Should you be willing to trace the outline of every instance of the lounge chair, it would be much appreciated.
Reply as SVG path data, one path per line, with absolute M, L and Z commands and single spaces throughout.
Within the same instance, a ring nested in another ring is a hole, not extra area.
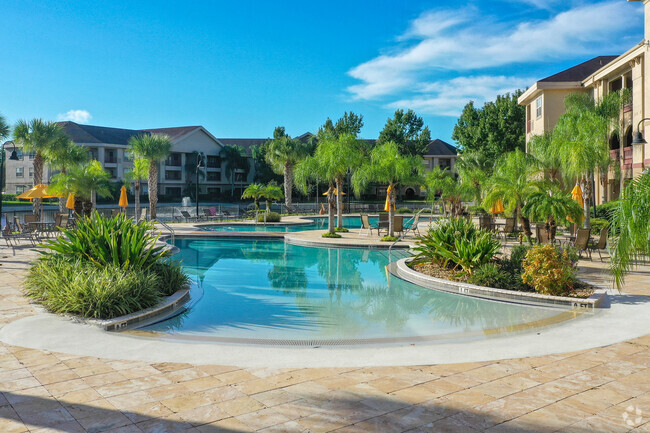
M 588 244 L 588 248 L 590 257 L 591 257 L 591 252 L 595 250 L 599 253 L 600 260 L 602 261 L 602 256 L 601 251 L 606 249 L 607 245 L 608 231 L 608 227 L 602 228 L 597 242 L 592 242 Z
M 420 214 L 421 216 L 422 210 L 415 215 L 415 216 L 413 220 L 409 229 L 415 235 L 417 232 L 417 236 L 421 236 L 418 226 L 419 224 Z
M 374 228 L 369 222 L 369 218 L 367 214 L 361 214 L 360 216 L 362 225 L 359 231 L 359 235 L 364 235 L 364 231 L 366 232 L 365 235 L 371 235 Z
M 188 211 L 183 210 L 181 211 L 180 211 L 183 218 L 185 218 L 186 223 L 187 222 L 192 221 L 198 221 L 199 217 L 197 216 L 191 216 Z
M 575 240 L 572 245 L 577 249 L 579 253 L 580 258 L 583 251 L 588 253 L 590 260 L 591 258 L 591 253 L 588 247 L 590 239 L 590 229 L 577 228 L 577 231 Z
M 38 239 L 36 232 L 30 228 L 26 226 L 21 225 L 20 221 L 16 217 L 14 220 L 14 225 L 13 229 L 7 224 L 7 234 L 14 239 L 24 239 L 29 241 L 35 246 Z M 5 233 L 3 229 L 3 237 Z

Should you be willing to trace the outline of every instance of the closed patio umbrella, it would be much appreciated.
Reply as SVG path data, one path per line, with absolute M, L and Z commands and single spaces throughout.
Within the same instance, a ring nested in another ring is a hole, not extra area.
M 582 193 L 583 194 L 582 190 L 578 184 L 576 184 L 571 193 L 572 197 L 572 199 L 579 203 L 582 208 L 584 204 Z M 567 220 L 571 222 L 575 222 L 574 220 L 567 216 Z M 580 217 L 580 223 L 581 223 L 584 217 Z
M 385 204 L 384 211 L 388 212 L 390 208 L 389 202 L 389 198 L 392 188 L 391 186 L 388 186 L 387 190 L 387 194 Z M 395 210 L 395 205 L 393 205 L 393 209 Z
M 66 203 L 66 208 L 72 210 L 74 210 L 75 206 L 75 195 L 74 193 L 70 193 L 68 197 Z
M 502 200 L 500 199 L 498 199 L 496 203 L 491 207 L 490 212 L 491 213 L 495 215 L 501 213 L 505 211 Z
M 118 204 L 119 207 L 126 208 L 128 205 L 127 195 L 126 188 L 127 187 L 123 186 L 121 188 L 120 198 Z

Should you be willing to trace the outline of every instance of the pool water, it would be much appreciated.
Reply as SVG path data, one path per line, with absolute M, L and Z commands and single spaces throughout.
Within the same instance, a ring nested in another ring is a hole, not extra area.
M 302 224 L 268 224 L 270 225 L 248 223 L 242 224 L 216 225 L 202 226 L 200 230 L 209 231 L 225 231 L 248 232 L 294 232 L 310 230 L 327 229 L 328 222 L 327 218 L 320 217 L 318 218 L 309 218 L 313 222 Z M 359 229 L 361 225 L 360 217 L 343 217 L 345 227 L 349 229 Z M 370 224 L 376 224 L 379 217 L 369 217 Z M 407 220 L 405 217 L 405 226 Z
M 408 252 L 371 249 L 320 248 L 290 245 L 281 240 L 245 239 L 189 239 L 178 238 L 176 242 L 184 268 L 194 281 L 192 305 L 180 315 L 140 329 L 166 333 L 167 337 L 221 341 L 320 342 L 325 345 L 340 342 L 364 343 L 386 341 L 482 338 L 502 332 L 525 329 L 530 323 L 543 324 L 563 314 L 561 310 L 477 299 L 421 288 L 389 274 L 385 265 L 405 256 Z

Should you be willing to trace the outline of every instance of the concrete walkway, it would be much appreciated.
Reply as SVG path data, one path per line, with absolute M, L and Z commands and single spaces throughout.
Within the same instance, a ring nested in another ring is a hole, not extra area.
M 186 363 L 131 361 L 83 356 L 23 348 L 19 345 L 0 344 L 0 432 L 205 432 L 399 432 L 627 432 L 650 432 L 650 334 L 646 336 L 600 348 L 560 354 L 483 362 L 392 367 L 289 368 L 243 367 L 235 365 L 197 365 Z M 2 246 L 0 250 L 0 326 L 25 317 L 41 314 L 20 293 L 21 282 L 28 265 L 37 255 L 27 247 L 13 250 Z M 650 295 L 650 269 L 643 268 L 628 279 L 624 294 L 634 294 L 636 299 Z M 601 262 L 581 261 L 582 271 L 592 279 L 608 282 Z

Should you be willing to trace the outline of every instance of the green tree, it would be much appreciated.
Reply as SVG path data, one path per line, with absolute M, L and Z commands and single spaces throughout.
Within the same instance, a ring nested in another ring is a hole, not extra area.
M 553 131 L 552 142 L 561 163 L 562 176 L 566 179 L 581 185 L 583 192 L 585 227 L 590 227 L 590 214 L 589 210 L 593 197 L 592 183 L 596 170 L 606 173 L 611 163 L 608 146 L 609 133 L 613 130 L 618 130 L 620 114 L 627 92 L 623 95 L 617 92 L 607 94 L 602 100 L 595 102 L 589 94 L 577 93 L 568 95 L 565 99 L 566 112 L 559 118 Z
M 224 162 L 224 174 L 231 179 L 231 195 L 234 199 L 234 188 L 237 171 L 243 171 L 242 176 L 244 180 L 246 179 L 250 170 L 250 163 L 245 150 L 242 146 L 234 145 L 230 146 L 224 146 L 221 150 L 220 155 Z
M 328 118 L 324 124 L 318 131 L 317 137 L 322 137 L 326 135 L 333 135 L 336 137 L 346 134 L 350 134 L 356 137 L 359 135 L 360 131 L 364 125 L 363 119 L 363 115 L 358 115 L 352 112 L 345 112 L 343 116 L 334 124 L 331 119 Z
M 431 138 L 429 128 L 425 126 L 422 118 L 416 115 L 414 111 L 409 109 L 406 113 L 403 110 L 399 109 L 394 112 L 394 118 L 388 118 L 383 130 L 380 133 L 377 143 L 379 145 L 394 141 L 402 155 L 419 156 L 426 154 Z
M 14 129 L 14 139 L 18 145 L 22 146 L 24 152 L 35 152 L 33 163 L 34 167 L 34 185 L 43 184 L 43 172 L 46 161 L 46 155 L 57 143 L 63 133 L 61 128 L 57 123 L 41 120 L 43 119 L 34 119 L 30 121 L 19 120 Z M 33 212 L 37 219 L 40 220 L 42 199 L 33 199 Z
M 243 193 L 241 197 L 243 199 L 252 198 L 254 202 L 256 213 L 259 209 L 260 205 L 260 200 L 263 196 L 264 190 L 264 185 L 255 183 L 254 183 L 247 186 Z
M 314 155 L 306 158 L 297 165 L 296 172 L 296 178 L 298 186 L 302 191 L 308 191 L 308 180 L 318 180 L 328 182 L 329 186 L 328 191 L 329 216 L 328 227 L 330 235 L 335 233 L 334 220 L 334 209 L 337 208 L 338 228 L 343 230 L 342 203 L 343 181 L 349 170 L 355 170 L 363 161 L 362 144 L 353 134 L 345 133 L 337 137 L 331 134 L 326 135 L 323 139 L 319 141 Z M 336 199 L 338 206 L 334 203 Z M 337 192 L 335 195 L 335 187 Z
M 44 152 L 44 154 L 49 166 L 53 169 L 58 170 L 65 175 L 69 169 L 80 165 L 86 162 L 90 159 L 87 149 L 83 146 L 77 145 L 63 133 L 53 143 L 51 147 Z M 59 197 L 59 208 L 60 212 L 65 212 L 66 197 Z
M 352 178 L 355 192 L 357 195 L 371 182 L 377 182 L 388 184 L 390 191 L 388 195 L 389 201 L 389 236 L 394 236 L 393 221 L 397 190 L 402 185 L 421 185 L 424 166 L 424 162 L 421 156 L 405 155 L 401 153 L 397 144 L 393 142 L 377 145 L 371 152 L 370 159 L 355 172 Z
M 266 159 L 266 155 L 268 151 L 269 141 L 262 144 L 253 146 L 250 148 L 254 167 L 254 180 L 255 182 L 264 184 L 273 181 L 280 182 L 283 178 L 274 172 L 273 169 Z
M 482 150 L 476 151 L 468 151 L 461 153 L 460 157 L 456 160 L 455 168 L 460 178 L 462 183 L 471 189 L 473 198 L 478 205 L 482 200 L 484 186 L 491 174 L 494 166 L 493 160 L 489 158 Z
M 10 135 L 10 127 L 5 118 L 0 114 L 0 145 L 2 145 L 4 140 Z M 4 169 L 0 174 L 0 202 L 2 199 L 2 192 L 5 188 L 5 174 Z M 4 147 L 0 147 L 0 162 L 6 162 L 6 153 Z
M 273 181 L 272 181 L 265 185 L 263 189 L 262 196 L 266 201 L 266 212 L 270 212 L 271 206 L 273 200 L 283 200 L 284 196 L 282 189 Z
M 650 173 L 646 170 L 640 177 L 634 180 L 625 188 L 623 196 L 612 213 L 610 229 L 612 234 L 610 249 L 611 253 L 610 269 L 614 276 L 615 285 L 620 289 L 624 282 L 626 274 L 633 270 L 641 260 L 645 261 L 650 253 L 650 212 Z
M 288 212 L 292 212 L 292 194 L 294 179 L 293 173 L 295 165 L 305 158 L 309 155 L 309 144 L 293 139 L 285 133 L 285 127 L 276 127 L 274 131 L 273 138 L 269 143 L 268 150 L 266 157 L 268 162 L 275 172 L 284 176 L 284 186 L 285 204 Z
M 133 167 L 124 174 L 124 183 L 134 183 L 135 218 L 136 222 L 139 222 L 140 214 L 140 206 L 141 184 L 142 180 L 147 179 L 149 170 L 149 162 L 143 158 L 137 157 L 133 159 Z
M 489 180 L 488 187 L 489 189 L 484 199 L 483 203 L 484 209 L 489 209 L 500 199 L 508 211 L 514 211 L 514 215 L 519 219 L 525 235 L 529 237 L 532 235 L 529 219 L 522 213 L 522 209 L 530 195 L 538 190 L 531 181 L 532 177 L 538 172 L 534 158 L 519 150 L 515 150 L 502 156 L 498 161 L 493 174 Z
M 470 198 L 475 191 L 471 186 L 460 182 L 449 170 L 444 170 L 439 167 L 436 167 L 426 175 L 425 184 L 427 191 L 427 198 L 433 202 L 438 195 L 442 203 L 443 214 L 447 215 L 447 209 L 444 203 L 448 203 L 449 209 L 449 213 L 453 216 L 460 216 L 463 211 L 463 207 L 462 203 L 465 199 Z
M 525 149 L 525 107 L 518 104 L 518 98 L 524 91 L 518 90 L 511 94 L 498 95 L 494 102 L 486 102 L 482 108 L 476 108 L 471 100 L 464 108 L 454 128 L 452 139 L 456 141 L 464 151 L 473 151 L 482 150 L 489 159 L 493 160 L 508 152 Z
M 579 220 L 582 214 L 582 208 L 576 201 L 572 199 L 571 195 L 561 190 L 557 184 L 549 181 L 538 181 L 531 183 L 538 189 L 528 195 L 526 203 L 522 209 L 522 213 L 531 220 L 536 221 L 544 221 L 551 240 L 555 239 L 556 227 L 556 223 L 566 221 L 567 217 L 571 218 L 575 221 Z
M 96 160 L 93 160 L 88 163 L 71 167 L 67 173 L 60 173 L 52 177 L 51 191 L 67 195 L 73 193 L 79 198 L 84 200 L 84 210 L 87 216 L 94 211 L 96 207 L 96 196 L 111 197 L 110 178 L 110 174 L 104 170 L 100 162 Z
M 157 215 L 156 208 L 158 200 L 158 181 L 159 163 L 170 155 L 172 146 L 169 136 L 158 134 L 146 134 L 133 137 L 129 140 L 129 151 L 136 158 L 141 158 L 149 162 L 148 181 L 148 191 L 150 211 L 150 219 L 156 219 Z
M 542 170 L 551 182 L 557 182 L 562 185 L 561 169 L 562 163 L 558 148 L 553 141 L 553 135 L 552 131 L 547 131 L 542 135 L 535 135 L 529 140 L 528 147 L 529 153 L 535 157 L 539 164 L 540 169 Z

